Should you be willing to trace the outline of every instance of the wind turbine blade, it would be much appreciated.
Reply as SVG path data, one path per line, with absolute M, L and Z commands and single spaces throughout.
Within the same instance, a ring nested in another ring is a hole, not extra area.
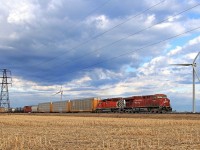
M 194 64 L 196 60 L 200 53 L 200 51 L 195 58 L 193 62 L 193 64 Z
M 61 93 L 61 91 L 60 91 L 55 94 L 57 94 Z
M 191 66 L 193 64 L 170 64 L 170 65 L 183 66 Z
M 60 92 L 61 91 L 58 92 L 54 94 L 53 95 L 53 96 L 59 94 Z
M 193 66 L 194 72 L 198 80 L 200 81 L 200 79 L 195 68 L 195 66 L 194 68 Z

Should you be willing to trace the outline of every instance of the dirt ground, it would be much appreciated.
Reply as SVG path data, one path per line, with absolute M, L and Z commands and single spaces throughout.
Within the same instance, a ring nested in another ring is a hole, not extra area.
M 8 150 L 12 149 L 21 150 L 29 150 L 27 149 L 36 150 L 40 149 L 57 150 L 62 150 L 87 149 L 94 150 L 127 149 L 167 149 L 181 150 L 188 149 L 200 149 L 200 114 L 99 114 L 75 113 L 73 114 L 0 114 L 0 150 Z

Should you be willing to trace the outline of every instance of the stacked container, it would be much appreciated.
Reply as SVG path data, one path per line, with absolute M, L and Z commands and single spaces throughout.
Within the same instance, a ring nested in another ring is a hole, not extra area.
M 58 113 L 59 112 L 69 112 L 69 105 L 68 101 L 55 101 L 57 102 L 53 102 L 52 105 L 52 112 Z
M 52 102 L 48 102 L 44 103 L 39 103 L 38 108 L 38 112 L 47 113 L 53 112 L 52 111 Z
M 92 112 L 96 111 L 96 108 L 100 99 L 98 98 L 85 98 L 83 99 L 77 99 L 70 101 L 70 112 Z
M 38 105 L 33 105 L 35 106 L 31 106 L 31 112 L 34 113 L 38 112 Z

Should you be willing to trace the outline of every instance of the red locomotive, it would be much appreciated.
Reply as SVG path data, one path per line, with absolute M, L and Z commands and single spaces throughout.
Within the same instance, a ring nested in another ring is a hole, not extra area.
M 31 106 L 24 106 L 23 110 L 25 114 L 26 113 L 30 113 L 32 110 L 31 111 Z
M 122 111 L 120 110 L 124 108 L 126 104 L 125 100 L 121 97 L 117 98 L 112 98 L 100 100 L 97 106 L 96 111 L 97 112 L 117 112 Z
M 96 112 L 117 112 L 136 113 L 142 112 L 151 113 L 162 113 L 171 112 L 172 110 L 171 106 L 170 105 L 170 101 L 165 94 L 156 94 L 154 95 L 136 96 L 129 97 L 123 98 L 112 98 L 108 99 L 100 100 L 99 104 L 97 105 Z

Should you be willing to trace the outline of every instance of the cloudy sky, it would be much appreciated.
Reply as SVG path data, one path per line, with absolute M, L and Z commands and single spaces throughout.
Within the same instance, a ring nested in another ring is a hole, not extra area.
M 64 99 L 72 99 L 76 98 L 97 96 L 103 98 L 121 96 L 143 95 L 161 93 L 166 94 L 170 98 L 173 109 L 180 111 L 192 111 L 192 67 L 179 67 L 169 65 L 175 63 L 191 63 L 200 50 L 200 2 L 197 0 L 169 0 L 165 1 L 159 0 L 142 0 L 138 1 L 128 0 L 121 1 L 121 0 L 66 0 L 0 0 L 0 68 L 6 68 L 12 71 L 13 85 L 9 88 L 11 105 L 13 107 L 37 104 L 42 102 L 59 100 L 59 95 L 54 96 L 52 95 L 58 91 L 62 84 L 64 92 Z M 196 100 L 197 111 L 200 111 L 200 87 L 196 78 Z M 197 58 L 197 70 L 200 76 L 200 68 L 198 68 L 198 63 L 200 59 Z

